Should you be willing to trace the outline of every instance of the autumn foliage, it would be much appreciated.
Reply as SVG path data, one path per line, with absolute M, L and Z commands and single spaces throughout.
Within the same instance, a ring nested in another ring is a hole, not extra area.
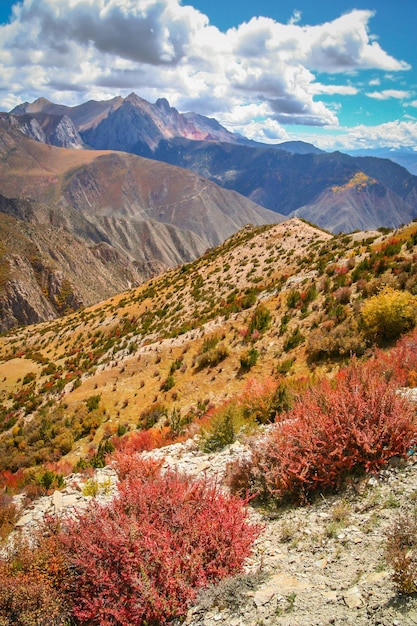
M 407 594 L 414 594 L 417 590 L 417 518 L 415 514 L 403 512 L 396 518 L 387 531 L 386 536 L 385 554 L 386 560 L 392 571 L 392 579 L 396 588 L 400 593 Z
M 0 626 L 63 626 L 68 624 L 69 610 L 62 588 L 62 578 L 66 569 L 62 556 L 57 549 L 54 537 L 39 534 L 30 544 L 24 540 L 15 542 L 8 559 L 4 554 L 0 559 Z
M 65 523 L 58 539 L 72 574 L 66 582 L 67 593 L 72 600 L 72 612 L 79 623 L 92 625 L 149 626 L 163 625 L 175 617 L 185 614 L 198 589 L 239 571 L 261 527 L 248 523 L 246 508 L 240 499 L 224 495 L 215 485 L 202 480 L 196 481 L 173 472 L 163 475 L 153 466 L 146 472 L 146 462 L 142 462 L 142 475 L 138 472 L 121 483 L 118 496 L 106 507 L 93 502 L 88 511 Z
M 399 387 L 417 387 L 417 331 L 415 330 L 399 339 L 394 347 L 388 351 L 377 349 L 374 356 L 369 362 L 369 366 L 378 370 L 385 379 L 393 382 Z
M 251 461 L 242 461 L 231 468 L 229 482 L 236 492 L 249 492 L 264 500 L 282 501 L 286 499 L 300 501 L 307 499 L 312 493 L 335 489 L 341 486 L 348 475 L 357 470 L 376 472 L 394 455 L 405 456 L 417 437 L 417 426 L 414 409 L 396 392 L 393 382 L 387 382 L 376 368 L 354 363 L 340 372 L 334 382 L 324 379 L 301 394 L 291 411 L 284 415 L 264 439 L 253 445 Z
M 366 330 L 369 335 L 379 341 L 394 339 L 411 329 L 416 325 L 417 317 L 417 298 L 409 292 L 396 290 L 386 286 L 381 292 L 365 301 L 362 310 L 362 319 Z
M 114 440 L 115 449 L 127 454 L 133 454 L 140 452 L 148 451 L 165 446 L 173 442 L 173 440 L 169 428 L 164 428 L 160 429 L 156 428 L 148 428 L 150 429 L 140 430 L 133 433 L 129 433 L 121 438 Z

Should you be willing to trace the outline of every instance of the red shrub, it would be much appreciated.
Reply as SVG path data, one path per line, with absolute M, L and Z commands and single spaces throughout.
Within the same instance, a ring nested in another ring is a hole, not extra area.
M 417 331 L 413 331 L 399 339 L 395 346 L 387 352 L 380 349 L 376 350 L 375 355 L 371 362 L 386 378 L 393 381 L 399 386 L 416 386 L 417 378 Z
M 215 486 L 203 481 L 194 482 L 189 478 L 173 473 L 155 475 L 153 467 L 149 477 L 140 476 L 130 477 L 120 485 L 118 497 L 106 507 L 93 503 L 89 510 L 67 524 L 59 538 L 73 573 L 67 588 L 72 597 L 74 615 L 81 623 L 104 626 L 117 625 L 122 626 L 158 626 L 186 613 L 188 604 L 193 600 L 198 589 L 239 571 L 261 527 L 247 523 L 247 509 L 239 499 L 225 495 Z
M 164 461 L 149 460 L 142 459 L 139 455 L 135 454 L 127 453 L 121 450 L 116 450 L 109 458 L 110 464 L 115 470 L 120 480 L 124 480 L 128 476 L 139 476 L 147 478 L 151 478 L 158 474 Z
M 249 378 L 246 383 L 241 395 L 239 401 L 243 408 L 245 413 L 254 417 L 259 423 L 266 423 L 274 420 L 277 409 L 277 396 L 278 388 L 280 384 L 279 380 L 269 376 L 262 379 Z
M 4 489 L 6 492 L 14 494 L 20 491 L 25 484 L 26 480 L 26 476 L 22 469 L 20 469 L 13 473 L 9 470 L 5 470 L 0 473 L 0 489 Z
M 359 468 L 369 472 L 377 471 L 394 455 L 405 456 L 417 435 L 415 412 L 411 406 L 395 392 L 393 384 L 386 381 L 374 367 L 353 364 L 340 372 L 333 384 L 324 379 L 303 394 L 293 408 L 263 441 L 254 446 L 251 463 L 231 468 L 230 484 L 238 491 L 250 491 L 265 499 L 290 499 L 303 500 L 312 492 L 338 488 L 349 473 Z

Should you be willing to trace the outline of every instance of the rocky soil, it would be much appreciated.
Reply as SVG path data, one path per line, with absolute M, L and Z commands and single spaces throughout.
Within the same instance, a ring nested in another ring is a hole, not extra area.
M 188 611 L 186 622 L 187 626 L 269 626 L 276 625 L 295 626 L 354 625 L 411 626 L 417 623 L 417 600 L 415 596 L 405 597 L 397 593 L 384 558 L 385 531 L 402 511 L 414 511 L 417 507 L 417 459 L 412 457 L 400 467 L 390 466 L 378 475 L 354 483 L 342 494 L 317 498 L 315 502 L 307 506 L 289 508 L 273 512 L 253 510 L 252 516 L 266 526 L 256 544 L 252 557 L 248 560 L 244 574 L 201 593 L 195 606 Z M 247 453 L 245 446 L 238 442 L 217 454 L 205 454 L 199 451 L 196 439 L 145 454 L 152 457 L 165 458 L 164 468 L 174 467 L 197 476 L 205 475 L 220 481 L 228 461 Z M 21 532 L 30 531 L 30 527 L 46 512 L 66 512 L 83 505 L 92 497 L 87 495 L 82 476 L 70 476 L 64 490 L 39 500 L 23 513 L 17 525 Z M 98 485 L 98 496 L 103 500 L 110 497 L 115 487 L 115 476 L 110 467 L 98 471 L 94 479 Z
M 411 458 L 403 467 L 389 467 L 380 474 L 352 484 L 344 494 L 320 497 L 311 505 L 270 512 L 254 511 L 252 516 L 265 524 L 265 530 L 257 542 L 252 558 L 248 561 L 245 574 L 202 593 L 197 604 L 188 613 L 186 621 L 187 626 L 267 626 L 278 625 L 293 626 L 356 625 L 410 626 L 417 623 L 417 597 L 403 597 L 396 592 L 391 580 L 391 573 L 384 560 L 385 531 L 402 511 L 414 511 L 417 506 L 417 459 Z M 245 447 L 237 443 L 217 455 L 203 455 L 189 442 L 186 447 L 176 446 L 153 452 L 153 456 L 165 455 L 165 467 L 174 467 L 196 474 L 203 474 L 220 479 L 229 460 L 245 453 Z

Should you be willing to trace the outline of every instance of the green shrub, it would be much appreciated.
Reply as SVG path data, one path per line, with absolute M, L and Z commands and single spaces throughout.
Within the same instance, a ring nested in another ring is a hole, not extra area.
M 181 359 L 177 359 L 171 364 L 170 369 L 170 375 L 172 375 L 179 369 L 180 369 L 183 362 L 183 360 Z
M 86 405 L 88 412 L 91 412 L 97 409 L 98 409 L 99 403 L 100 403 L 101 395 L 99 394 L 91 396 L 85 400 Z
M 30 372 L 25 375 L 22 382 L 22 385 L 25 385 L 30 383 L 36 380 L 36 375 L 34 372 Z
M 291 370 L 295 362 L 295 357 L 291 357 L 291 358 L 284 359 L 279 362 L 277 366 L 277 373 L 283 375 L 284 375 L 288 374 Z
M 349 357 L 353 355 L 360 356 L 366 351 L 366 340 L 363 332 L 359 329 L 356 320 L 349 318 L 337 326 L 325 326 L 323 323 L 320 328 L 315 329 L 309 334 L 306 347 L 306 351 L 309 361 L 313 362 L 328 358 L 342 358 Z
M 257 362 L 259 355 L 259 351 L 255 348 L 251 348 L 243 353 L 240 358 L 240 366 L 243 371 L 249 371 Z
M 293 349 L 299 345 L 304 342 L 305 338 L 298 327 L 297 327 L 286 340 L 284 343 L 283 348 L 284 351 L 287 352 Z
M 63 476 L 54 472 L 55 471 L 46 469 L 38 475 L 37 480 L 40 486 L 42 486 L 45 490 L 56 489 L 62 488 L 65 484 Z
M 138 428 L 147 430 L 153 427 L 162 417 L 166 417 L 168 413 L 168 409 L 164 404 L 155 402 L 141 412 L 140 417 L 138 424 Z
M 203 344 L 201 349 L 201 353 L 205 353 L 208 352 L 216 347 L 220 340 L 220 336 L 215 334 L 208 337 L 204 339 Z
M 198 369 L 202 369 L 206 367 L 213 367 L 217 365 L 222 361 L 229 355 L 229 351 L 227 347 L 222 343 L 217 345 L 213 348 L 206 351 L 197 357 L 197 362 L 196 364 Z
M 241 408 L 234 403 L 230 403 L 216 410 L 210 422 L 209 426 L 203 429 L 201 433 L 200 443 L 200 447 L 204 452 L 208 453 L 220 450 L 236 441 L 239 435 L 250 432 L 254 427 L 254 420 L 249 418 L 245 419 Z
M 111 440 L 107 438 L 103 438 L 100 442 L 96 453 L 94 453 L 90 460 L 91 467 L 97 468 L 101 468 L 105 467 L 106 463 L 106 457 L 114 451 L 114 445 Z
M 249 291 L 249 292 L 244 295 L 243 295 L 242 299 L 241 304 L 242 309 L 246 309 L 250 308 L 256 303 L 257 297 L 256 293 L 253 291 Z
M 167 392 L 172 389 L 175 385 L 175 380 L 173 375 L 171 374 L 169 374 L 165 381 L 162 383 L 161 388 L 162 391 Z
M 269 326 L 271 321 L 271 314 L 268 308 L 264 304 L 259 304 L 255 309 L 250 320 L 248 328 L 248 336 L 250 337 L 254 331 L 258 331 L 260 333 L 264 332 Z
M 300 302 L 301 298 L 301 295 L 299 291 L 295 290 L 291 290 L 287 297 L 287 307 L 290 308 L 296 308 Z

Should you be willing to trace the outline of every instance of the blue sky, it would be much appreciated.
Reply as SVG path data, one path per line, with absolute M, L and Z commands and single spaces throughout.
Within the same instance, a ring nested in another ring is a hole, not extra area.
M 134 92 L 152 102 L 163 96 L 181 111 L 191 110 L 214 117 L 229 128 L 257 140 L 275 143 L 295 139 L 310 141 L 326 149 L 349 149 L 365 147 L 407 147 L 417 149 L 417 53 L 414 41 L 417 22 L 417 0 L 290 0 L 231 0 L 220 2 L 213 0 L 73 0 L 22 0 L 11 13 L 12 1 L 1 0 L 0 9 L 0 108 L 7 111 L 24 100 L 31 101 L 40 96 L 71 105 L 90 99 L 105 99 Z

